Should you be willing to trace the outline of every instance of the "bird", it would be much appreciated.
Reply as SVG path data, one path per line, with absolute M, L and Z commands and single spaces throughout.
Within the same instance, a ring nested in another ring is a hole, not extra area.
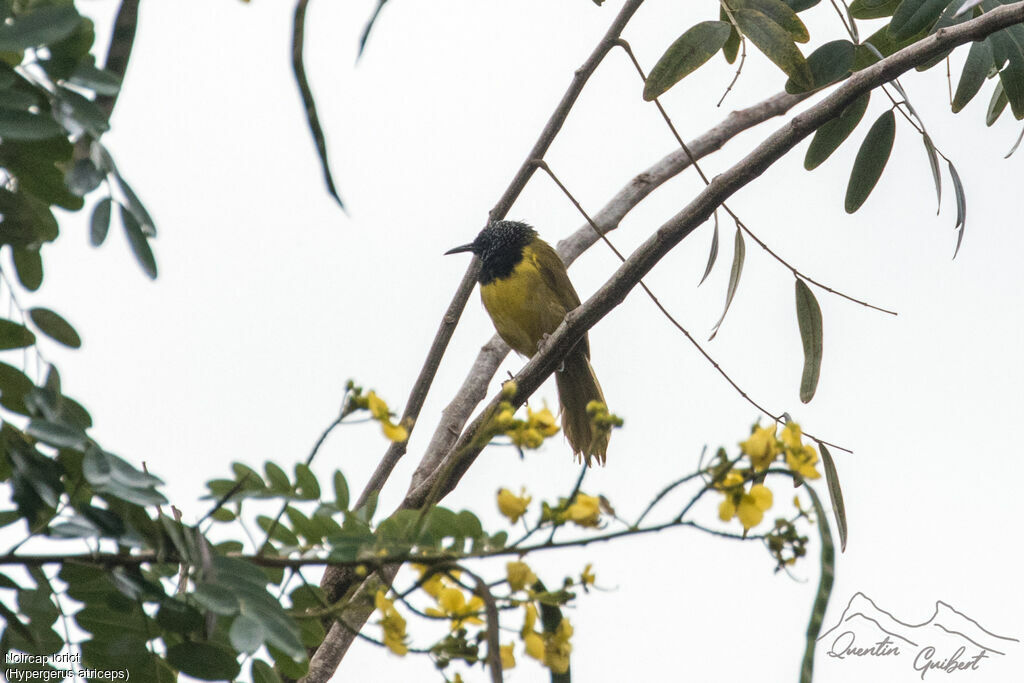
M 522 221 L 491 221 L 470 243 L 450 249 L 445 255 L 469 252 L 480 258 L 481 267 L 478 279 L 482 301 L 500 337 L 513 349 L 524 356 L 532 357 L 564 319 L 567 313 L 580 305 L 580 299 L 569 278 L 565 265 L 554 249 L 540 237 L 534 228 Z M 590 362 L 590 351 L 588 337 L 584 335 L 567 355 L 555 375 L 560 404 L 562 429 L 575 455 L 590 466 L 593 458 L 603 465 L 606 460 L 609 431 L 594 429 L 587 407 L 593 400 L 605 404 L 604 395 Z

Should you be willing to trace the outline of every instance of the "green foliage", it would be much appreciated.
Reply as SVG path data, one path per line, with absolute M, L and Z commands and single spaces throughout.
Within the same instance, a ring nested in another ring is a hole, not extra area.
M 731 24 L 721 21 L 706 21 L 697 24 L 686 31 L 672 44 L 653 68 L 647 78 L 643 93 L 644 99 L 650 101 L 664 93 L 673 85 L 705 63 L 724 46 L 731 33 Z
M 845 209 L 848 213 L 853 213 L 861 207 L 879 180 L 891 153 L 895 136 L 895 113 L 890 109 L 881 115 L 870 128 L 862 143 L 855 160 L 846 192 Z
M 795 280 L 797 316 L 804 354 L 804 363 L 800 386 L 800 398 L 803 403 L 807 403 L 814 397 L 820 373 L 823 349 L 822 317 L 820 307 L 813 293 L 804 281 L 798 278 Z

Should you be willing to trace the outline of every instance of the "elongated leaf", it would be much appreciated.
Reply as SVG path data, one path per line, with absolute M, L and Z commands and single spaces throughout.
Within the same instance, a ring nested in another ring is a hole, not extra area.
M 741 41 L 741 37 L 735 26 L 732 26 L 730 34 L 722 50 L 723 55 L 729 64 L 735 63 L 740 49 Z M 726 16 L 723 10 L 721 12 L 724 21 Z
M 13 260 L 18 278 L 22 285 L 30 291 L 36 291 L 42 283 L 43 277 L 43 265 L 39 248 L 13 248 Z
M 132 251 L 137 261 L 144 272 L 150 279 L 157 279 L 157 267 L 153 253 L 146 236 L 143 232 L 141 225 L 133 213 L 122 205 L 120 209 L 120 214 L 127 238 Z
M 35 335 L 23 325 L 4 319 L 0 319 L 0 350 L 19 348 L 30 346 L 35 343 Z
M 731 23 L 720 21 L 704 21 L 695 25 L 682 34 L 666 51 L 652 69 L 646 80 L 643 95 L 644 100 L 650 101 L 664 93 L 675 84 L 704 64 L 724 46 L 732 30 Z
M 109 230 L 110 221 L 111 215 L 112 201 L 110 197 L 106 197 L 97 203 L 93 210 L 90 222 L 90 243 L 95 247 L 100 246 L 105 240 Z
M 792 78 L 797 85 L 803 88 L 812 88 L 814 83 L 810 68 L 789 33 L 761 12 L 749 9 L 736 10 L 733 14 L 740 29 L 747 38 L 785 73 Z
M 988 75 L 994 67 L 993 55 L 990 43 L 986 40 L 972 43 L 952 102 L 952 111 L 957 114 L 977 94 Z
M 1021 144 L 1022 141 L 1024 141 L 1024 128 L 1021 132 L 1013 146 L 1005 156 L 1004 158 L 1008 158 L 1012 156 L 1017 150 Z
M 115 169 L 113 173 L 115 179 L 127 203 L 128 208 L 135 217 L 140 225 L 143 234 L 148 237 L 155 237 L 157 233 L 154 221 L 132 187 L 128 183 L 119 172 Z
M 743 9 L 749 9 L 759 11 L 787 32 L 795 42 L 804 43 L 809 41 L 809 33 L 806 27 L 796 14 L 793 8 L 780 0 L 731 0 L 730 5 L 734 10 Z
M 0 138 L 7 140 L 39 140 L 66 135 L 66 131 L 52 118 L 48 115 L 0 108 Z
M 837 471 L 833 457 L 824 443 L 818 442 L 819 449 L 821 453 L 826 482 L 839 535 L 841 551 L 844 551 L 847 543 L 848 531 L 844 501 Z
M 361 58 L 362 55 L 365 50 L 371 31 L 377 20 L 383 7 L 389 0 L 378 0 L 377 4 L 371 16 L 367 22 L 361 35 L 358 48 L 357 59 Z M 596 4 L 601 5 L 604 0 L 595 0 Z
M 887 17 L 892 16 L 902 0 L 854 0 L 849 6 L 849 13 L 853 18 L 864 20 Z
M 849 181 L 845 202 L 846 213 L 853 213 L 861 207 L 879 180 L 891 153 L 895 134 L 895 113 L 890 109 L 879 117 L 869 130 L 858 152 Z
M 81 339 L 73 326 L 57 313 L 49 309 L 39 307 L 28 310 L 29 317 L 39 330 L 55 341 L 71 348 L 79 348 L 81 344 Z
M 938 206 L 937 211 L 937 216 L 941 209 L 941 172 L 940 172 L 937 152 L 929 136 L 926 132 L 922 137 L 933 178 L 934 184 L 936 189 Z
M 800 400 L 807 404 L 814 396 L 819 378 L 823 351 L 823 334 L 821 310 L 813 293 L 803 281 L 797 278 L 795 282 L 796 294 L 796 308 L 804 355 L 804 363 L 800 387 Z
M 350 494 L 346 479 L 341 471 L 335 471 L 333 478 L 333 485 L 335 493 L 335 503 L 340 510 L 347 510 L 349 503 Z
M 888 27 L 889 33 L 893 40 L 903 40 L 931 27 L 938 19 L 941 13 L 952 0 L 904 0 L 896 10 Z
M 707 264 L 703 275 L 698 285 L 698 287 L 704 282 L 710 273 L 716 261 L 718 252 L 719 242 L 718 219 L 717 209 L 714 213 L 714 230 Z
M 315 101 L 305 69 L 303 55 L 305 20 L 308 0 L 297 0 L 293 21 L 292 48 L 292 63 L 295 79 L 300 92 L 308 124 L 316 146 L 321 165 L 325 183 L 329 193 L 337 202 L 341 208 L 345 208 L 334 183 L 329 164 L 326 138 L 318 116 Z
M 259 620 L 245 614 L 239 614 L 234 619 L 229 630 L 229 637 L 231 644 L 237 651 L 252 654 L 263 644 L 264 636 L 264 630 L 262 624 Z
M 822 0 L 783 0 L 794 12 L 801 12 L 817 5 Z
M 952 162 L 948 162 L 948 166 L 954 188 L 957 208 L 957 216 L 955 229 L 958 229 L 957 241 L 953 258 L 958 254 L 962 241 L 966 225 L 966 214 L 967 216 L 966 198 L 961 179 Z
M 733 259 L 727 291 L 725 307 L 721 316 L 714 326 L 710 336 L 709 341 L 714 339 L 728 311 L 738 286 L 744 265 L 745 257 L 745 243 L 740 228 L 737 226 L 734 242 L 734 250 Z
M 963 5 L 958 8 L 956 12 L 956 17 L 964 14 L 975 7 L 980 4 L 984 0 L 966 0 Z
M 57 448 L 70 448 L 79 449 L 83 448 L 87 440 L 85 433 L 81 429 L 60 423 L 52 422 L 41 419 L 32 419 L 26 427 L 26 433 L 41 441 Z
M 1000 65 L 1005 64 L 999 72 L 999 78 L 1015 119 L 1024 119 L 1024 31 L 1017 35 L 1010 29 L 1005 29 L 991 35 L 988 39 L 992 44 L 995 64 Z
M 47 7 L 43 6 L 18 16 L 9 24 L 0 24 L 0 52 L 19 52 L 28 48 L 55 43 L 73 32 L 81 21 L 81 17 L 73 7 Z
M 839 117 L 832 119 L 821 126 L 815 134 L 805 155 L 804 165 L 807 170 L 812 170 L 825 161 L 849 136 L 861 121 L 869 103 L 870 92 L 864 94 L 845 108 Z
M 1008 100 L 1002 85 L 1001 81 L 995 85 L 986 115 L 986 126 L 992 126 L 1002 113 L 1007 105 Z
M 233 652 L 226 648 L 208 643 L 200 642 L 184 642 L 167 648 L 166 660 L 176 669 L 194 678 L 210 681 L 232 680 L 238 675 L 240 668 Z
M 855 45 L 848 40 L 842 39 L 826 43 L 818 48 L 806 59 L 813 76 L 813 89 L 819 89 L 843 79 L 850 75 L 853 67 L 855 51 Z M 785 86 L 786 91 L 794 94 L 805 91 L 793 79 L 789 79 Z
M 820 561 L 820 577 L 806 633 L 806 644 L 800 672 L 800 683 L 812 683 L 815 646 L 823 624 L 835 577 L 835 554 L 833 541 L 823 506 L 814 489 L 808 485 L 804 485 L 811 498 L 815 513 L 821 546 Z

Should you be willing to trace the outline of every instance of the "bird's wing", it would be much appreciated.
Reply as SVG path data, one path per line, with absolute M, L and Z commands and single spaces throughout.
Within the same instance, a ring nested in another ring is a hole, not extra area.
M 578 307 L 581 301 L 568 276 L 565 266 L 557 252 L 547 243 L 537 238 L 530 246 L 536 253 L 534 258 L 538 260 L 538 269 L 546 285 L 553 293 L 564 310 L 561 315 Z M 585 354 L 589 359 L 589 340 L 585 334 L 580 342 Z M 551 267 L 541 267 L 540 263 L 551 264 Z

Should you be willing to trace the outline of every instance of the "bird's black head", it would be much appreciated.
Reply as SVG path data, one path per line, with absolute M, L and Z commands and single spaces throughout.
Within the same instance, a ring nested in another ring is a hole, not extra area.
M 536 236 L 536 231 L 525 223 L 514 221 L 495 221 L 484 228 L 471 243 L 451 249 L 446 254 L 471 252 L 481 258 L 482 266 L 479 280 L 481 284 L 487 284 L 496 279 L 508 277 L 522 258 L 524 249 Z

